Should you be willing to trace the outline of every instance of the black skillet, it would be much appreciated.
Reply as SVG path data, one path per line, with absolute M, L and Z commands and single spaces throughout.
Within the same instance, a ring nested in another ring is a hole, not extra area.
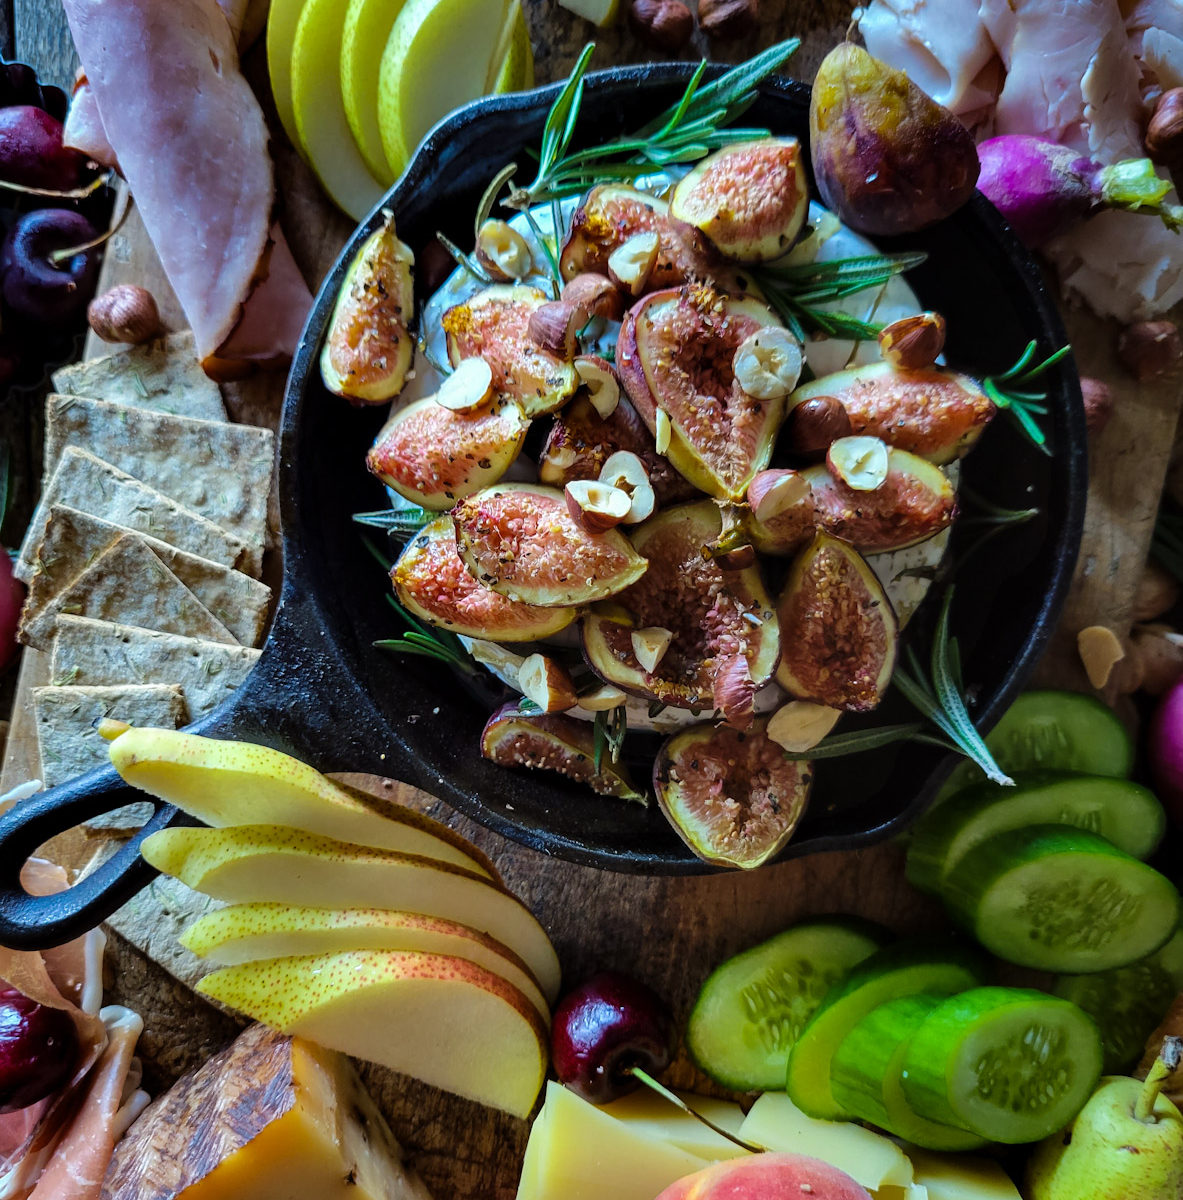
M 361 464 L 385 413 L 354 409 L 323 391 L 317 367 L 320 339 L 348 261 L 381 217 L 375 212 L 362 224 L 321 288 L 288 380 L 280 434 L 284 582 L 274 623 L 258 663 L 234 697 L 192 728 L 202 734 L 261 742 L 298 755 L 324 770 L 345 769 L 392 775 L 430 791 L 490 829 L 547 854 L 612 870 L 642 873 L 695 873 L 708 869 L 681 844 L 657 810 L 603 800 L 549 776 L 496 768 L 479 757 L 478 736 L 497 694 L 479 694 L 434 662 L 385 654 L 371 644 L 401 631 L 385 599 L 387 584 L 350 515 L 384 506 L 383 492 Z M 1034 450 L 1005 419 L 996 420 L 964 464 L 964 482 L 993 502 L 1015 508 L 1039 505 L 1038 519 L 981 544 L 959 569 L 953 619 L 978 724 L 989 728 L 1020 688 L 1055 624 L 1078 551 L 1086 487 L 1085 431 L 1078 382 L 1069 367 L 1051 378 L 1051 457 Z M 885 249 L 922 248 L 931 258 L 909 278 L 923 303 L 948 317 L 948 361 L 977 373 L 1004 370 L 1031 337 L 1044 353 L 1064 344 L 1064 330 L 1035 265 L 991 207 L 978 196 L 961 213 L 932 231 L 882 244 Z M 18 867 L 46 838 L 144 795 L 124 786 L 109 766 L 23 802 L 0 820 L 0 944 L 27 948 L 55 945 L 96 924 L 153 878 L 137 852 L 144 835 L 188 819 L 163 803 L 143 831 L 85 881 L 57 897 L 31 898 L 19 887 Z M 477 101 L 435 128 L 383 205 L 395 211 L 400 236 L 419 251 L 439 229 L 464 244 L 479 196 L 498 169 L 536 145 L 557 85 L 531 93 Z M 920 812 L 952 763 L 938 751 L 913 747 L 821 764 L 811 807 L 784 857 L 870 844 L 902 828 Z M 578 140 L 599 140 L 636 127 L 677 97 L 692 68 L 684 64 L 607 70 L 587 77 Z M 796 82 L 770 82 L 745 122 L 807 138 L 808 89 Z M 891 723 L 909 711 L 893 696 L 874 720 Z M 962 526 L 953 553 L 963 555 L 978 532 Z

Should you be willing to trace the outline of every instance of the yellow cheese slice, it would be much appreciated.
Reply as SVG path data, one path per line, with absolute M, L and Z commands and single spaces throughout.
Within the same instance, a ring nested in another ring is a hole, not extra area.
M 910 1153 L 915 1171 L 915 1180 L 927 1188 L 928 1200 L 1021 1200 L 1020 1193 L 1005 1171 L 992 1160 L 962 1155 L 940 1154 L 911 1148 Z
M 927 1190 L 923 1185 L 911 1184 L 904 1187 L 890 1185 L 873 1192 L 874 1200 L 929 1200 L 929 1195 Z
M 745 1156 L 750 1152 L 728 1140 L 651 1090 L 642 1088 L 618 1100 L 600 1107 L 600 1111 L 628 1124 L 636 1133 L 666 1141 L 680 1149 L 712 1161 Z M 745 1117 L 742 1110 L 736 1103 L 690 1093 L 678 1093 L 681 1099 L 695 1111 L 729 1132 L 737 1135 Z
M 774 1151 L 810 1155 L 833 1165 L 851 1176 L 866 1189 L 873 1191 L 889 1186 L 903 1188 L 913 1182 L 913 1168 L 908 1158 L 893 1141 L 853 1123 L 818 1120 L 805 1115 L 782 1093 L 765 1093 L 756 1101 L 740 1129 L 739 1136 L 744 1140 Z

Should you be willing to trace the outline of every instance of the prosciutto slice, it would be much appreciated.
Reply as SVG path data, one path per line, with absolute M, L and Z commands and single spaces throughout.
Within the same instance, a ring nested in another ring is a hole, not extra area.
M 267 132 L 260 107 L 239 70 L 234 35 L 225 13 L 211 0 L 65 0 L 66 13 L 106 137 L 129 184 L 144 224 L 192 327 L 203 367 L 216 378 L 233 378 L 259 363 L 290 359 L 312 299 L 273 225 L 275 189 Z M 233 340 L 243 324 L 249 324 L 249 337 Z

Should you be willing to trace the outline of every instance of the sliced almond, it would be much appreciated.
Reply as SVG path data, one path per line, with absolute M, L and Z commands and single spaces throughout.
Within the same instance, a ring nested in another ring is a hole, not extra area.
M 478 233 L 476 247 L 476 258 L 489 274 L 502 281 L 519 280 L 529 275 L 533 269 L 533 260 L 529 245 L 523 236 L 506 221 L 497 219 L 490 219 L 483 224 Z
M 578 697 L 578 705 L 587 711 L 595 712 L 612 710 L 627 702 L 627 697 L 624 692 L 612 685 L 604 684 Z
M 113 741 L 133 727 L 128 722 L 110 717 L 103 717 L 97 723 L 95 727 L 99 736 L 106 741 Z
M 663 627 L 648 627 L 632 631 L 631 638 L 633 653 L 638 662 L 647 673 L 652 673 L 666 653 L 673 639 L 673 632 Z
M 461 361 L 441 385 L 435 397 L 437 404 L 456 412 L 470 412 L 478 410 L 490 401 L 494 395 L 492 370 L 489 364 L 481 357 L 472 357 Z
M 567 508 L 572 518 L 590 533 L 603 532 L 621 523 L 629 513 L 632 499 L 623 490 L 592 480 L 574 480 L 566 484 L 565 493 Z
M 806 701 L 792 700 L 781 706 L 769 719 L 766 731 L 768 737 L 786 750 L 795 753 L 804 753 L 820 743 L 831 731 L 841 715 L 840 710 Z
M 560 300 L 544 303 L 530 314 L 527 330 L 529 338 L 543 349 L 566 362 L 573 361 L 578 347 L 577 336 L 579 330 L 586 322 L 574 304 Z
M 733 370 L 735 378 L 745 393 L 759 400 L 772 400 L 786 396 L 796 388 L 802 369 L 803 357 L 801 344 L 789 330 L 776 326 L 766 326 L 749 335 L 737 348 L 733 357 Z
M 811 487 L 805 476 L 798 472 L 787 469 L 775 469 L 759 472 L 747 489 L 747 499 L 758 522 L 765 523 L 800 503 L 811 493 Z
M 620 398 L 620 387 L 618 379 L 611 365 L 605 359 L 592 355 L 580 355 L 575 358 L 574 365 L 577 374 L 583 386 L 587 389 L 589 401 L 601 419 L 607 420 L 618 406 Z
M 556 661 L 540 653 L 535 653 L 525 658 L 518 671 L 518 685 L 523 695 L 546 713 L 559 712 L 573 707 L 578 703 L 575 688 L 569 673 Z
M 855 491 L 873 491 L 882 485 L 888 475 L 889 461 L 888 447 L 880 439 L 868 436 L 851 436 L 837 439 L 830 445 L 827 455 L 827 463 L 833 473 Z
M 655 420 L 655 447 L 658 454 L 664 455 L 668 451 L 672 434 L 672 426 L 667 412 L 661 408 L 657 408 Z
M 654 512 L 656 501 L 645 464 L 636 454 L 628 451 L 616 451 L 604 463 L 599 474 L 599 482 L 626 492 L 630 498 L 630 508 L 623 523 L 634 524 L 646 520 Z
M 1126 655 L 1122 642 L 1114 632 L 1105 626 L 1096 625 L 1081 629 L 1077 636 L 1078 652 L 1091 685 L 1098 690 L 1105 687 L 1114 668 Z
M 659 247 L 659 234 L 650 231 L 636 234 L 628 238 L 610 254 L 608 261 L 609 278 L 621 289 L 635 298 L 643 292 L 656 263 Z

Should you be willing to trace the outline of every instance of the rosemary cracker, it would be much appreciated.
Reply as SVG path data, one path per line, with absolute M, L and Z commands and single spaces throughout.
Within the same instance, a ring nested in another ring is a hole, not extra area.
M 22 642 L 48 650 L 59 613 L 105 620 L 231 644 L 239 644 L 226 626 L 211 613 L 137 534 L 131 533 L 119 535 L 70 584 L 37 609 L 26 605 L 18 633 Z
M 262 637 L 270 600 L 270 589 L 259 581 L 207 559 L 183 552 L 146 534 L 140 534 L 71 507 L 55 505 L 50 508 L 45 537 L 40 548 L 23 615 L 25 623 L 34 623 L 39 613 L 122 535 L 140 539 L 227 629 L 239 643 L 256 646 Z
M 261 654 L 258 650 L 81 617 L 59 615 L 53 645 L 51 680 L 57 686 L 101 686 L 143 683 L 176 683 L 182 688 L 191 721 L 213 710 L 237 689 Z

